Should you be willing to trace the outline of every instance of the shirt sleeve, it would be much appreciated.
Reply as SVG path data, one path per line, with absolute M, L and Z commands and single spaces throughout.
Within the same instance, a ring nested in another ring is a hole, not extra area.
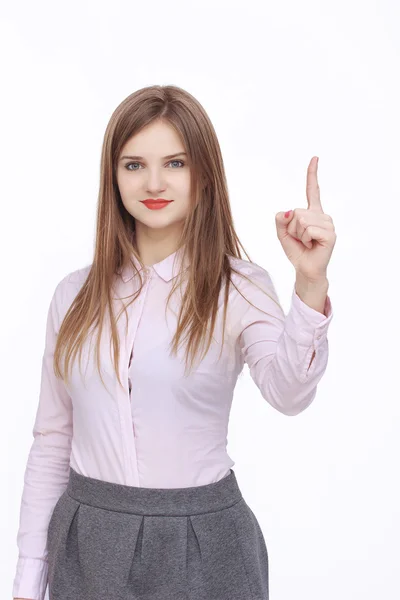
M 29 454 L 25 471 L 17 542 L 19 553 L 13 588 L 13 597 L 43 600 L 47 587 L 48 566 L 47 557 L 47 537 L 48 525 L 55 505 L 67 486 L 69 475 L 69 464 L 72 434 L 72 403 L 62 380 L 56 378 L 53 369 L 53 357 L 60 319 L 60 309 L 63 303 L 65 278 L 57 286 L 48 309 L 44 352 L 42 360 L 41 383 L 36 417 L 33 428 L 33 441 Z
M 288 416 L 297 415 L 308 407 L 315 397 L 318 383 L 326 370 L 329 350 L 327 334 L 328 328 L 333 316 L 330 297 L 326 298 L 324 315 L 305 304 L 300 298 L 293 287 L 290 310 L 286 316 L 280 304 L 274 285 L 268 272 L 258 265 L 252 263 L 245 275 L 251 279 L 251 283 L 240 277 L 241 282 L 239 288 L 243 294 L 255 307 L 244 300 L 241 296 L 235 303 L 234 315 L 239 346 L 243 360 L 248 365 L 251 376 L 263 396 L 275 409 Z M 311 358 L 315 350 L 315 356 L 310 366 Z

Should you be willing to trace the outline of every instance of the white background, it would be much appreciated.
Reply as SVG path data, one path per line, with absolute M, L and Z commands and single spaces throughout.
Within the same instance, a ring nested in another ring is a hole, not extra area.
M 295 273 L 276 236 L 275 212 L 306 206 L 306 169 L 312 156 L 318 156 L 322 209 L 333 218 L 338 239 L 328 271 L 334 317 L 328 331 L 330 359 L 313 404 L 296 418 L 283 416 L 264 401 L 246 369 L 238 381 L 231 414 L 228 448 L 243 495 L 259 519 L 270 554 L 270 600 L 396 600 L 400 599 L 399 436 L 400 427 L 398 281 L 399 267 L 399 180 L 400 136 L 399 49 L 400 9 L 397 0 L 276 1 L 214 2 L 49 2 L 2 3 L 0 33 L 1 79 L 1 321 L 2 413 L 0 597 L 10 597 L 18 553 L 16 542 L 24 470 L 30 447 L 39 389 L 46 314 L 54 287 L 66 274 L 92 262 L 101 145 L 107 122 L 116 106 L 133 91 L 151 84 L 177 84 L 201 101 L 214 124 L 222 148 L 236 229 L 252 260 L 269 270 L 285 312 L 289 310 Z

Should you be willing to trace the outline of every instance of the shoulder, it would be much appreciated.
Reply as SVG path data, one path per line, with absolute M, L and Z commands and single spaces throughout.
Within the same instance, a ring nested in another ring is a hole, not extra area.
M 273 287 L 273 281 L 268 271 L 260 265 L 254 262 L 231 256 L 229 256 L 230 264 L 233 270 L 232 273 L 232 281 L 233 279 L 236 285 L 240 280 L 244 285 L 251 284 L 262 285 L 268 287 L 268 288 Z
M 80 287 L 84 284 L 91 269 L 92 263 L 86 266 L 71 272 L 63 279 L 67 279 L 68 284 L 72 286 L 76 286 Z
M 56 309 L 60 319 L 64 316 L 76 296 L 85 282 L 90 271 L 92 264 L 86 266 L 68 273 L 60 280 L 58 282 L 55 287 L 52 298 L 51 303 Z
M 81 268 L 68 273 L 57 283 L 56 288 L 57 291 L 67 293 L 67 294 L 75 291 L 77 292 L 82 287 L 86 280 L 89 274 L 92 264 Z
M 232 285 L 230 293 L 233 304 L 242 307 L 242 306 L 249 310 L 248 301 L 252 302 L 258 307 L 275 310 L 280 316 L 283 312 L 273 280 L 267 269 L 254 262 L 234 257 L 229 257 L 230 263 L 233 270 L 231 276 Z

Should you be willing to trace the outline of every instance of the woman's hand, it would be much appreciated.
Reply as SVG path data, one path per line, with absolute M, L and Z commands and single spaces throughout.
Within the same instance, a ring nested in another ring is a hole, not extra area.
M 276 214 L 277 235 L 288 258 L 295 268 L 297 274 L 305 280 L 313 283 L 325 280 L 327 276 L 327 267 L 331 257 L 336 240 L 335 228 L 331 217 L 323 212 L 320 197 L 320 191 L 317 178 L 318 157 L 313 157 L 309 164 L 307 172 L 306 194 L 308 205 L 308 209 L 296 208 L 286 217 L 287 213 L 281 212 Z

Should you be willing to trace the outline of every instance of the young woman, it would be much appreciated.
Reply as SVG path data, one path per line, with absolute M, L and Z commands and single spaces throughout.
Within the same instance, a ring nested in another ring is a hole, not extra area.
M 285 317 L 271 279 L 264 267 L 242 259 L 232 217 L 222 157 L 214 128 L 198 100 L 176 86 L 152 86 L 134 92 L 117 107 L 108 124 L 103 145 L 95 248 L 93 264 L 68 274 L 56 285 L 48 313 L 40 395 L 25 476 L 18 535 L 19 556 L 13 590 L 14 598 L 43 600 L 48 583 L 50 600 L 268 600 L 268 559 L 266 542 L 256 517 L 243 497 L 226 450 L 228 422 L 234 388 L 245 362 L 264 399 L 285 415 L 297 415 L 311 404 L 328 362 L 327 330 L 333 314 L 328 292 L 327 268 L 336 238 L 332 219 L 321 210 L 315 157 L 310 163 L 307 176 L 308 208 L 275 215 L 278 237 L 297 274 L 290 312 Z

